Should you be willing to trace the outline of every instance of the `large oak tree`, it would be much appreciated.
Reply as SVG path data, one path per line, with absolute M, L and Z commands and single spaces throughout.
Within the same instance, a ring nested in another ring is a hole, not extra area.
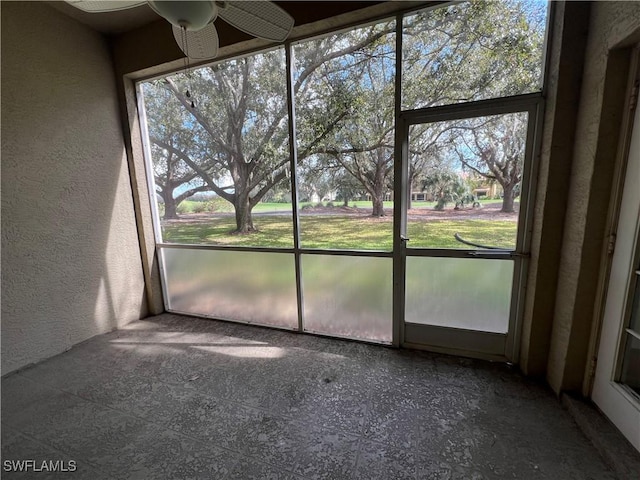
M 174 214 L 171 204 L 205 188 L 234 205 L 237 233 L 256 231 L 251 210 L 273 189 L 286 190 L 290 169 L 288 113 L 284 48 L 280 48 L 194 70 L 189 76 L 182 73 L 144 84 L 148 121 L 158 193 L 164 198 L 167 218 Z M 373 215 L 383 215 L 382 202 L 392 183 L 394 143 L 394 71 L 395 57 L 394 22 L 385 22 L 301 43 L 294 47 L 293 93 L 297 118 L 298 162 L 308 161 L 334 172 L 331 178 L 354 178 L 372 198 Z M 536 91 L 539 83 L 545 18 L 542 5 L 514 0 L 502 2 L 465 2 L 406 16 L 403 28 L 403 107 L 409 108 L 427 107 Z M 411 176 L 416 178 L 443 163 L 435 157 L 443 129 L 426 126 L 415 134 L 421 140 L 411 145 Z M 489 165 L 495 157 L 484 148 L 476 163 L 460 156 L 461 164 L 500 181 L 498 173 Z M 487 135 L 474 144 L 478 153 L 489 139 Z M 518 174 L 514 175 L 502 187 L 508 189 Z M 498 132 L 491 141 L 504 141 Z

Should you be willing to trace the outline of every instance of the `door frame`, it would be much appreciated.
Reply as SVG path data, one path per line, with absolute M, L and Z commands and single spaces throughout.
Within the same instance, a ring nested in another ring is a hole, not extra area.
M 621 139 L 619 144 L 616 169 L 609 212 L 607 248 L 601 261 L 602 274 L 599 282 L 598 313 L 600 331 L 596 349 L 597 361 L 585 380 L 592 400 L 640 452 L 640 398 L 620 382 L 625 331 L 629 321 L 635 284 L 640 280 L 635 270 L 640 262 L 640 197 L 629 197 L 629 192 L 633 190 L 633 181 L 629 178 L 640 175 L 640 156 L 637 152 L 632 161 L 632 141 L 636 146 L 640 144 L 640 111 L 637 107 L 638 88 L 640 84 L 640 47 L 636 46 L 631 54 L 628 85 L 624 104 L 625 114 L 623 119 Z
M 397 115 L 394 175 L 394 204 L 393 281 L 394 345 L 489 359 L 517 362 L 519 355 L 520 335 L 530 249 L 534 200 L 543 116 L 544 100 L 541 92 L 465 103 L 402 111 Z M 435 249 L 412 249 L 407 247 L 408 240 L 406 236 L 408 196 L 411 189 L 408 180 L 408 155 L 409 129 L 412 125 L 519 112 L 526 112 L 528 116 L 527 134 L 524 165 L 521 183 L 520 209 L 515 250 L 510 251 Z M 506 335 L 443 327 L 428 326 L 429 341 L 413 326 L 405 324 L 406 256 L 446 257 L 453 258 L 482 258 L 514 262 L 509 327 Z

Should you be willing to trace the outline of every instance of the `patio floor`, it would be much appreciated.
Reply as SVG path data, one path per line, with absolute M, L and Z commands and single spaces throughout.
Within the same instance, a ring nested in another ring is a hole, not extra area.
M 616 478 L 565 410 L 546 388 L 521 376 L 506 365 L 388 348 L 236 324 L 166 314 L 129 324 L 125 329 L 93 338 L 67 352 L 2 379 L 2 442 L 3 478 L 178 479 L 469 479 L 612 479 Z M 76 461 L 77 472 L 65 474 L 7 473 L 6 460 Z

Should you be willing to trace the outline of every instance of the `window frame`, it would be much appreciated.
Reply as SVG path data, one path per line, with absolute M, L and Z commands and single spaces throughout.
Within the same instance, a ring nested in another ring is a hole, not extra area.
M 452 111 L 504 113 L 527 110 L 532 114 L 531 105 L 535 104 L 535 131 L 527 132 L 534 137 L 527 140 L 527 145 L 533 145 L 532 160 L 527 177 L 527 209 L 522 212 L 518 224 L 517 243 L 520 247 L 514 256 L 527 256 L 530 246 L 537 171 L 541 140 L 545 93 L 547 86 L 549 49 L 554 6 L 550 3 L 547 8 L 544 42 L 542 46 L 542 60 L 539 91 L 519 95 L 408 110 L 402 110 L 402 45 L 404 17 L 418 12 L 448 7 L 453 2 L 444 2 L 433 5 L 420 5 L 400 10 L 394 14 L 385 13 L 335 28 L 330 27 L 313 33 L 293 36 L 282 44 L 265 47 L 249 48 L 241 52 L 221 56 L 212 61 L 201 62 L 188 68 L 199 68 L 283 48 L 285 55 L 290 161 L 290 184 L 292 201 L 293 247 L 263 247 L 228 245 L 163 243 L 155 186 L 142 88 L 142 83 L 161 78 L 182 71 L 185 67 L 175 67 L 161 73 L 137 77 L 133 83 L 143 151 L 144 171 L 150 204 L 155 252 L 161 278 L 166 274 L 162 259 L 162 249 L 192 249 L 282 253 L 294 255 L 295 261 L 298 308 L 298 331 L 305 331 L 300 255 L 340 255 L 394 258 L 397 247 L 395 211 L 394 205 L 393 251 L 373 250 L 352 250 L 305 248 L 300 245 L 299 196 L 298 187 L 295 97 L 292 86 L 294 72 L 292 64 L 293 46 L 302 42 L 321 38 L 384 22 L 396 21 L 396 54 L 395 99 L 395 128 L 396 150 L 399 132 L 398 125 L 401 116 L 408 119 L 426 116 L 432 121 L 450 119 Z M 509 323 L 515 329 L 508 342 L 513 353 L 513 358 L 517 358 L 527 270 L 526 262 L 515 261 L 514 285 L 519 278 L 521 289 L 513 289 L 513 310 L 517 321 Z M 168 308 L 165 281 L 160 281 L 165 311 L 181 313 Z M 394 320 L 392 345 L 399 345 L 399 332 Z M 358 338 L 358 340 L 373 343 L 385 343 Z

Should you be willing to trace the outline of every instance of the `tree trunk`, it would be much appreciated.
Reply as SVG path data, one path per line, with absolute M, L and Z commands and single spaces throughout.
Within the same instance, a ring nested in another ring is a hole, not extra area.
M 381 169 L 378 169 L 373 187 L 372 198 L 373 207 L 372 216 L 375 217 L 381 217 L 385 216 L 384 207 L 383 203 L 384 199 L 385 188 L 384 177 L 381 172 Z
M 413 199 L 412 197 L 415 177 L 415 173 L 413 173 L 413 169 L 411 169 L 409 175 L 408 182 L 407 203 L 407 210 L 411 209 L 412 207 L 412 203 Z
M 377 196 L 377 195 L 372 198 L 373 206 L 372 216 L 375 217 L 380 217 L 385 216 L 384 208 L 383 203 L 383 197 L 381 196 Z
M 503 185 L 503 202 L 501 212 L 508 213 L 514 213 L 514 205 L 515 193 L 513 185 Z
M 384 207 L 384 189 L 380 186 L 375 186 L 374 190 L 374 194 L 372 196 L 373 209 L 372 214 L 373 217 L 381 217 L 385 216 Z
M 177 219 L 179 218 L 177 212 L 177 206 L 175 200 L 171 194 L 167 195 L 163 195 L 164 205 L 164 213 L 163 218 L 164 220 Z
M 236 195 L 233 203 L 235 211 L 236 229 L 233 233 L 243 234 L 248 233 L 255 232 L 256 230 L 253 225 L 249 195 L 244 195 Z

